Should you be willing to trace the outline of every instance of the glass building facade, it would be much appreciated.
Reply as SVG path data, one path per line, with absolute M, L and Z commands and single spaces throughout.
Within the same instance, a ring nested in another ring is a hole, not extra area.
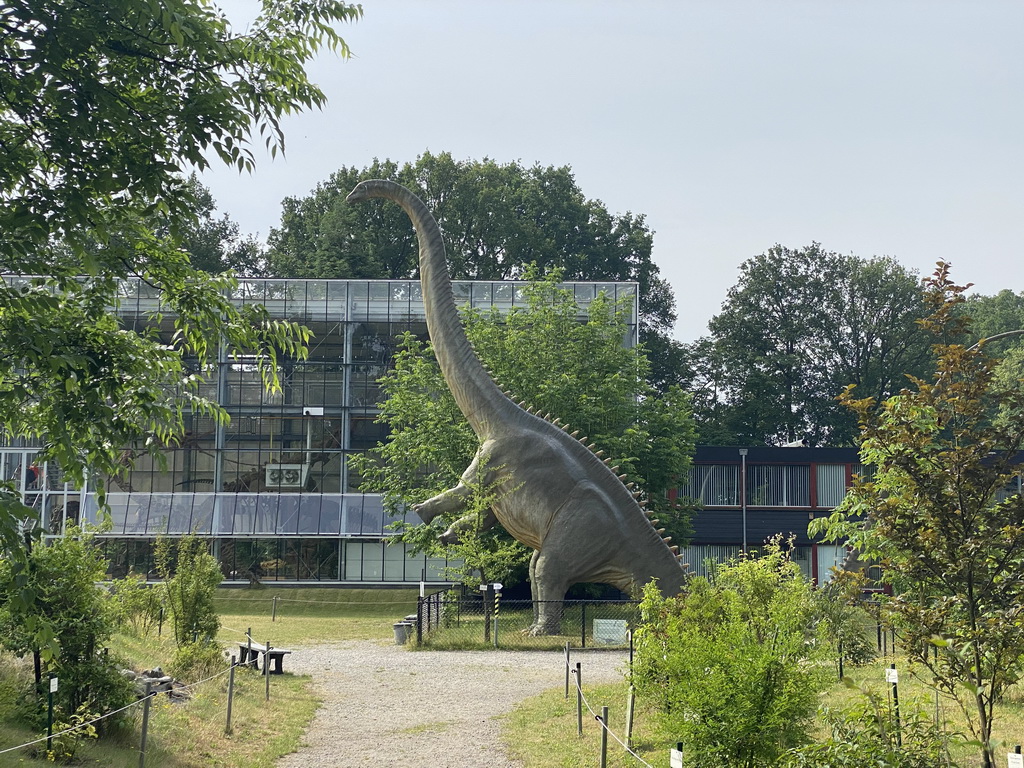
M 0 478 L 13 480 L 49 535 L 61 535 L 68 523 L 106 524 L 98 536 L 111 562 L 112 577 L 129 572 L 152 573 L 155 538 L 193 533 L 210 538 L 227 580 L 384 584 L 442 580 L 445 561 L 406 552 L 403 544 L 387 546 L 394 520 L 385 513 L 380 495 L 363 492 L 349 459 L 386 439 L 385 427 L 376 423 L 380 393 L 378 381 L 390 366 L 398 338 L 407 331 L 424 338 L 427 334 L 420 284 L 414 281 L 315 280 L 241 280 L 229 298 L 237 304 L 263 304 L 273 317 L 297 321 L 313 331 L 307 360 L 279 359 L 280 393 L 267 393 L 254 361 L 222 351 L 200 394 L 220 403 L 231 417 L 226 425 L 200 414 L 187 417 L 184 439 L 157 459 L 139 455 L 126 475 L 109 483 L 106 512 L 100 512 L 92 488 L 74 488 L 63 481 L 59 468 L 36 462 L 32 446 L 9 445 L 0 449 Z M 118 311 L 126 327 L 157 332 L 169 340 L 174 320 L 156 292 L 142 282 L 125 282 Z M 454 282 L 456 304 L 505 311 L 526 304 L 522 282 Z M 584 316 L 588 305 L 599 293 L 628 301 L 632 309 L 627 345 L 636 344 L 637 292 L 636 283 L 569 283 Z

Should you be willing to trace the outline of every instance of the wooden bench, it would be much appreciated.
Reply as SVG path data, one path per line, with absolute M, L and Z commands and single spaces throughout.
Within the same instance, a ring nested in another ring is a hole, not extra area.
M 292 651 L 280 648 L 272 647 L 268 653 L 265 645 L 249 641 L 238 643 L 239 649 L 238 662 L 239 666 L 248 666 L 254 669 L 259 669 L 259 657 L 263 655 L 264 659 L 262 670 L 266 671 L 268 662 L 271 665 L 271 674 L 283 674 L 283 659 L 285 655 L 292 653 Z

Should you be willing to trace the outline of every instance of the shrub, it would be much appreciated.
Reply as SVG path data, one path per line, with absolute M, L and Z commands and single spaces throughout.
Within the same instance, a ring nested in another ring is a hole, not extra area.
M 662 598 L 653 584 L 645 588 L 634 661 L 633 680 L 639 695 L 660 707 L 667 728 L 682 737 L 689 767 L 700 768 L 771 765 L 788 749 L 805 741 L 821 690 L 825 689 L 830 671 L 823 661 L 829 649 L 814 629 L 815 605 L 811 586 L 778 542 L 769 546 L 764 557 L 742 557 L 720 568 L 712 581 L 695 577 L 682 597 Z
M 115 659 L 109 657 L 103 647 L 115 628 L 107 594 L 98 584 L 106 572 L 106 561 L 89 536 L 71 529 L 66 536 L 34 544 L 28 554 L 28 567 L 24 573 L 15 573 L 7 560 L 0 560 L 0 644 L 19 657 L 32 656 L 36 673 L 34 691 L 36 718 L 41 716 L 45 699 L 41 694 L 47 677 L 57 676 L 61 682 L 54 703 L 62 712 L 75 713 L 84 705 L 91 711 L 106 712 L 123 706 L 131 700 L 131 687 L 119 674 Z M 36 644 L 37 634 L 30 628 L 34 626 L 46 626 L 55 641 L 57 653 L 49 656 Z M 11 598 L 16 589 L 30 590 L 32 598 L 23 609 Z
M 59 764 L 67 765 L 76 763 L 76 754 L 84 740 L 99 738 L 96 726 L 90 723 L 100 715 L 89 711 L 86 705 L 82 705 L 69 717 L 60 716 L 53 722 L 53 733 L 56 734 L 51 741 L 51 746 L 46 755 L 48 761 Z M 71 727 L 76 730 L 68 731 Z
M 844 710 L 823 709 L 823 718 L 831 730 L 831 736 L 823 741 L 791 750 L 781 762 L 781 768 L 915 768 L 930 768 L 941 765 L 947 768 L 956 768 L 956 764 L 950 761 L 946 737 L 923 708 L 910 702 L 904 704 L 898 731 L 892 708 L 874 694 L 866 694 L 855 706 Z
M 216 559 L 209 553 L 206 541 L 191 535 L 175 541 L 164 539 L 158 540 L 155 551 L 158 574 L 164 579 L 164 592 L 177 646 L 181 646 L 209 640 L 215 637 L 220 627 L 220 621 L 214 606 L 215 591 L 223 577 Z
M 193 682 L 208 677 L 227 666 L 223 653 L 220 647 L 211 642 L 198 642 L 196 643 L 187 643 L 178 647 L 175 652 L 170 665 L 170 672 L 178 679 Z
M 117 623 L 120 629 L 138 637 L 146 637 L 159 620 L 161 601 L 160 591 L 157 587 L 147 584 L 143 575 L 130 574 L 124 578 L 114 581 L 111 587 L 111 600 Z

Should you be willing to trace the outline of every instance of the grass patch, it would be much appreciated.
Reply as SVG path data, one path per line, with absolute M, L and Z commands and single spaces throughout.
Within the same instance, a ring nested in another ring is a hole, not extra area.
M 236 670 L 231 736 L 225 734 L 228 674 L 224 674 L 197 687 L 191 700 L 177 704 L 159 696 L 151 706 L 146 765 L 164 768 L 232 767 L 271 768 L 279 757 L 296 749 L 320 702 L 308 677 L 289 674 L 271 676 L 271 699 L 265 702 L 265 679 L 257 672 L 240 668 Z M 217 641 L 227 650 L 234 651 L 248 626 L 259 643 L 269 639 L 274 646 L 306 645 L 352 639 L 391 641 L 393 622 L 415 611 L 418 590 L 264 589 L 219 589 L 215 600 L 223 625 Z M 25 726 L 17 717 L 19 698 L 32 688 L 30 662 L 0 654 L 0 751 L 46 735 Z M 84 743 L 79 752 L 80 764 L 124 768 L 137 767 L 142 706 L 136 706 L 117 733 Z M 142 638 L 121 634 L 112 637 L 110 651 L 129 660 L 133 668 L 169 667 L 175 648 L 170 628 L 165 621 L 162 634 Z M 51 766 L 28 749 L 0 755 L 0 768 L 38 764 Z M 278 597 L 276 622 L 273 618 L 274 597 Z
M 503 739 L 511 754 L 529 768 L 588 768 L 598 763 L 600 752 L 600 726 L 584 706 L 583 737 L 577 736 L 576 696 L 572 691 L 567 700 L 561 686 L 520 703 L 504 718 Z M 821 703 L 835 709 L 845 708 L 861 695 L 860 690 L 873 692 L 884 703 L 891 697 L 891 687 L 885 683 L 884 671 L 895 659 L 887 658 L 859 667 L 845 667 L 846 678 L 853 687 L 838 681 L 822 696 Z M 636 703 L 633 738 L 634 750 L 651 765 L 667 765 L 669 751 L 677 742 L 677 735 L 664 731 L 657 711 Z M 1000 765 L 1003 753 L 1012 752 L 1024 732 L 1024 686 L 1017 685 L 997 709 L 994 736 L 1001 744 L 996 751 Z M 927 670 L 913 668 L 904 657 L 895 660 L 900 673 L 899 692 L 901 712 L 905 717 L 915 705 L 934 717 L 937 699 L 923 677 Z M 609 706 L 609 723 L 612 731 L 624 739 L 628 685 L 624 683 L 584 686 L 584 695 L 598 714 L 602 706 Z M 940 697 L 938 704 L 940 718 L 945 721 L 947 734 L 966 734 L 967 728 L 962 715 L 952 700 Z M 965 745 L 963 738 L 953 738 L 949 754 L 957 765 L 972 768 L 980 765 L 977 747 Z M 634 768 L 638 764 L 614 739 L 609 739 L 608 764 L 611 768 Z M 823 738 L 828 735 L 823 724 L 819 723 L 818 735 Z
M 370 590 L 298 588 L 259 588 L 255 589 L 219 589 L 215 599 L 222 626 L 218 639 L 225 647 L 244 640 L 244 632 L 251 627 L 253 639 L 261 643 L 269 640 L 273 646 L 284 647 L 350 640 L 390 640 L 393 636 L 392 624 L 417 610 L 418 590 Z M 276 620 L 274 616 L 274 600 L 276 596 Z

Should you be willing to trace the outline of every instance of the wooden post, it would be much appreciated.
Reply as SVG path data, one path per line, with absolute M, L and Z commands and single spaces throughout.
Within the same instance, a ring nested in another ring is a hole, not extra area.
M 565 697 L 567 700 L 569 692 L 570 670 L 570 645 L 569 641 L 566 641 L 565 646 Z
M 635 688 L 631 684 L 628 690 L 626 722 L 626 745 L 627 749 L 632 749 L 632 736 L 634 715 L 635 697 Z
M 152 697 L 150 687 L 150 683 L 146 683 L 141 734 L 139 764 L 139 768 L 144 768 L 150 710 L 151 701 Z
M 270 656 L 271 646 L 269 640 L 265 644 L 266 648 L 264 656 L 265 695 L 265 700 L 269 702 L 270 694 Z
M 232 731 L 231 724 L 234 682 L 236 662 L 236 657 L 232 655 L 230 661 L 231 665 L 229 670 L 229 674 L 227 698 L 227 710 L 225 734 L 230 735 Z
M 600 720 L 602 724 L 601 737 L 601 747 L 600 768 L 607 768 L 608 725 L 608 707 L 603 705 Z
M 577 691 L 577 726 L 578 736 L 582 736 L 582 714 L 583 700 L 581 678 L 581 665 L 578 661 L 575 666 L 575 672 Z
M 276 622 L 276 618 L 277 606 L 278 597 L 274 596 L 272 599 L 272 622 Z

